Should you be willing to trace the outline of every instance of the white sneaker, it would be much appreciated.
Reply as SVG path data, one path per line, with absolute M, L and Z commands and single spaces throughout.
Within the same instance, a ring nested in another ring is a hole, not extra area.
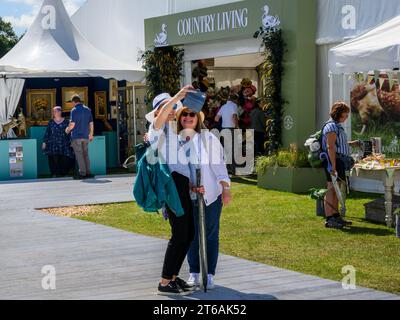
M 200 286 L 200 282 L 199 277 L 200 279 L 200 274 L 196 273 L 190 273 L 190 276 L 187 282 L 189 285 L 198 287 Z
M 208 280 L 207 289 L 212 290 L 215 288 L 214 277 L 214 276 L 209 274 L 208 276 Z

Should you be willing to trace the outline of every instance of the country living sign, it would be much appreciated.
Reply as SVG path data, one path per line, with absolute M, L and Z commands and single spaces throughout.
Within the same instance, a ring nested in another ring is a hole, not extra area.
M 315 115 L 316 111 L 315 101 L 316 89 L 316 46 L 315 42 L 317 26 L 317 0 L 246 0 L 228 4 L 174 14 L 145 20 L 145 30 L 146 48 L 169 46 L 182 46 L 199 44 L 209 42 L 207 49 L 212 52 L 204 53 L 204 58 L 213 57 L 212 43 L 233 42 L 229 40 L 251 39 L 260 28 L 267 29 L 281 29 L 285 44 L 284 75 L 282 82 L 282 94 L 287 103 L 284 110 L 283 139 L 283 147 L 289 147 L 292 143 L 301 146 L 315 128 L 315 117 L 303 115 Z M 236 50 L 231 50 L 233 56 Z
M 233 30 L 240 28 L 246 28 L 248 24 L 248 8 L 243 8 L 241 9 L 228 11 L 200 16 L 187 18 L 183 18 L 178 20 L 178 24 L 177 28 L 178 34 L 181 37 L 198 34 L 218 31 Z
M 147 47 L 154 46 L 159 47 L 163 46 L 187 44 L 189 43 L 222 39 L 224 38 L 245 36 L 250 37 L 262 26 L 265 28 L 275 28 L 279 26 L 281 22 L 280 15 L 282 8 L 277 0 L 248 0 L 209 8 L 149 19 L 145 20 L 146 44 Z

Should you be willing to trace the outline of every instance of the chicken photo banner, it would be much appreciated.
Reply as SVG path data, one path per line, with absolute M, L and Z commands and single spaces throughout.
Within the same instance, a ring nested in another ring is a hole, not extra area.
M 380 77 L 380 71 L 376 70 L 374 72 L 374 77 L 375 83 L 377 83 Z
M 394 83 L 394 76 L 393 72 L 389 72 L 387 73 L 388 77 L 389 85 L 389 89 L 392 90 Z
M 400 146 L 398 137 L 400 137 L 400 95 L 398 86 L 395 86 L 394 75 L 400 76 L 398 72 L 379 73 L 375 70 L 373 75 L 368 75 L 368 82 L 357 82 L 351 90 L 352 128 L 352 135 L 354 139 L 358 139 L 364 141 L 370 141 L 374 138 L 378 138 L 382 143 L 382 152 L 389 158 L 400 158 Z M 375 84 L 372 80 L 376 80 Z

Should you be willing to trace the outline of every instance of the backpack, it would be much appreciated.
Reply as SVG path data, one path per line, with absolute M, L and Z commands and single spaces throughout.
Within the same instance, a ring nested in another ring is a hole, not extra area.
M 321 154 L 325 152 L 323 151 L 322 146 L 322 142 L 323 132 L 326 126 L 329 122 L 323 126 L 322 130 L 319 131 L 310 136 L 308 140 L 305 143 L 305 147 L 309 149 L 308 160 L 312 168 L 321 168 L 324 166 L 324 162 L 325 160 L 321 158 Z

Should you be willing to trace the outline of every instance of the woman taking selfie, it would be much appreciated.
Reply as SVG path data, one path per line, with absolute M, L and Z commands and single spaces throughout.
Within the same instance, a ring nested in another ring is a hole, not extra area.
M 198 192 L 204 195 L 206 210 L 206 220 L 209 215 L 207 226 L 212 231 L 208 234 L 209 268 L 214 275 L 218 256 L 218 243 L 219 219 L 222 209 L 222 201 L 227 206 L 231 200 L 230 187 L 230 182 L 225 163 L 223 161 L 223 149 L 217 138 L 210 133 L 206 132 L 202 135 L 204 116 L 200 111 L 205 101 L 188 105 L 189 99 L 185 99 L 188 94 L 197 94 L 191 86 L 186 86 L 164 106 L 153 123 L 150 127 L 149 138 L 153 148 L 158 148 L 159 152 L 169 166 L 180 197 L 182 206 L 185 212 L 183 217 L 178 218 L 168 209 L 168 214 L 172 232 L 172 237 L 168 245 L 163 271 L 162 279 L 159 286 L 159 294 L 178 294 L 193 291 L 197 283 L 187 283 L 178 277 L 182 265 L 192 243 L 198 247 L 198 239 L 195 239 L 195 228 L 198 229 L 193 213 L 195 209 L 192 202 Z M 174 108 L 183 99 L 183 107 L 177 113 L 177 132 L 164 135 L 169 116 Z M 198 272 L 198 253 L 194 247 L 190 260 L 193 273 Z M 202 183 L 201 188 L 196 188 L 196 168 L 201 169 Z

